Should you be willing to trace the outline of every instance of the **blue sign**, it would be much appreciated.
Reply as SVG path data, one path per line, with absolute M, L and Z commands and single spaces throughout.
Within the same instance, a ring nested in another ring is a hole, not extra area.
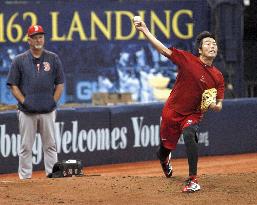
M 32 24 L 41 24 L 46 32 L 46 48 L 58 54 L 62 60 L 66 76 L 66 100 L 76 102 L 91 102 L 92 92 L 132 92 L 134 101 L 147 102 L 154 100 L 153 89 L 149 82 L 149 77 L 162 76 L 170 78 L 169 88 L 171 88 L 176 77 L 176 66 L 162 56 L 151 46 L 142 33 L 137 32 L 131 20 L 135 15 L 140 15 L 147 25 L 150 31 L 162 42 L 168 47 L 172 45 L 193 52 L 194 38 L 200 31 L 208 29 L 209 13 L 207 1 L 203 0 L 193 1 L 142 1 L 136 2 L 107 0 L 81 1 L 37 1 L 16 2 L 15 4 L 3 2 L 1 6 L 0 19 L 0 74 L 6 75 L 10 67 L 11 60 L 18 54 L 28 49 L 26 33 L 28 27 Z
M 160 142 L 160 120 L 163 103 L 137 103 L 139 104 L 99 107 L 89 106 L 85 108 L 68 108 L 58 110 L 55 126 L 56 130 L 56 141 L 59 160 L 76 159 L 81 159 L 84 166 L 152 160 L 157 160 L 155 154 Z M 198 138 L 199 156 L 204 156 L 245 153 L 256 152 L 257 148 L 257 98 L 250 98 L 250 99 L 232 100 L 224 100 L 223 109 L 220 113 L 208 112 L 200 125 L 200 130 Z M 8 173 L 17 171 L 21 136 L 18 131 L 18 121 L 16 111 L 0 112 L 0 173 Z M 38 132 L 32 151 L 34 170 L 44 169 L 42 146 L 42 141 Z M 182 157 L 186 157 L 185 147 L 183 138 L 180 138 L 176 150 L 172 153 L 174 158 Z

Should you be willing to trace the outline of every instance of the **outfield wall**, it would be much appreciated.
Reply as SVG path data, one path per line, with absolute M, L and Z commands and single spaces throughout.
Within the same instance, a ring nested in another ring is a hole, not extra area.
M 65 159 L 82 159 L 84 166 L 100 165 L 105 164 L 142 161 L 151 160 L 156 160 L 155 152 L 159 144 L 160 115 L 164 103 L 152 103 L 150 104 L 122 105 L 103 107 L 92 107 L 68 108 L 58 110 L 56 125 L 56 132 L 57 146 L 60 160 Z M 223 109 L 221 113 L 208 112 L 205 117 L 200 126 L 199 144 L 199 152 L 201 156 L 246 153 L 257 151 L 257 98 L 246 99 L 225 100 Z M 0 112 L 0 173 L 9 173 L 17 171 L 18 163 L 18 154 L 20 139 L 18 132 L 18 124 L 16 111 Z M 39 170 L 44 169 L 43 162 L 42 144 L 38 133 L 33 149 L 33 156 L 34 170 Z M 185 148 L 181 139 L 173 156 L 177 158 L 185 157 Z

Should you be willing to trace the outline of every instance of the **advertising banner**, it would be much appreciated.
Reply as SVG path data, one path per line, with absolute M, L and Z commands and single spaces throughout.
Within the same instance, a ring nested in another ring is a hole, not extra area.
M 143 104 L 102 107 L 92 107 L 72 109 L 66 109 L 58 110 L 56 125 L 56 136 L 58 156 L 59 160 L 78 159 L 82 161 L 84 166 L 88 166 L 108 164 L 152 160 L 157 160 L 156 155 L 156 151 L 159 145 L 161 112 L 164 103 L 149 103 Z M 198 139 L 199 155 L 202 156 L 246 153 L 257 151 L 257 100 L 253 98 L 252 99 L 232 100 L 225 100 L 223 109 L 220 113 L 208 112 L 200 125 L 200 129 Z M 21 136 L 19 135 L 17 117 L 16 112 L 2 112 L 0 115 L 0 174 L 5 173 L 16 172 L 18 167 L 18 154 L 20 147 Z M 33 148 L 33 158 L 34 170 L 44 170 L 43 160 L 42 143 L 38 132 Z M 176 150 L 172 152 L 173 158 L 186 157 L 185 147 L 182 136 L 178 143 Z
M 111 0 L 59 1 L 1 1 L 0 18 L 0 75 L 6 77 L 12 59 L 18 54 L 28 49 L 26 30 L 32 24 L 41 24 L 46 32 L 46 49 L 57 53 L 62 61 L 66 76 L 65 102 L 86 102 L 90 103 L 94 92 L 116 92 L 121 93 L 128 92 L 132 93 L 133 100 L 140 102 L 150 102 L 156 100 L 152 87 L 149 83 L 149 79 L 158 76 L 167 77 L 170 82 L 166 85 L 170 89 L 173 85 L 177 72 L 176 67 L 166 58 L 160 56 L 154 48 L 148 43 L 143 34 L 136 31 L 131 19 L 136 15 L 140 15 L 145 21 L 150 31 L 162 42 L 168 47 L 172 45 L 178 48 L 193 51 L 195 37 L 201 30 L 208 30 L 209 16 L 207 1 L 203 0 L 178 1 L 174 0 L 137 1 L 133 0 L 115 1 Z M 0 102 L 12 103 L 14 102 L 2 94 Z

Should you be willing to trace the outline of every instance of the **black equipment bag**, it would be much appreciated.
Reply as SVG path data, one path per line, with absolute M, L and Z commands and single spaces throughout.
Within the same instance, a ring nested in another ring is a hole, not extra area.
M 68 161 L 62 160 L 64 161 L 59 161 L 54 164 L 52 173 L 47 176 L 50 178 L 58 178 L 67 177 L 78 176 L 82 176 L 84 175 L 83 170 L 83 166 L 81 160 L 66 160 Z

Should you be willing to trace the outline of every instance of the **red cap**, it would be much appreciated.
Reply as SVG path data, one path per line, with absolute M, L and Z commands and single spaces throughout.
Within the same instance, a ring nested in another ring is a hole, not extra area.
M 38 25 L 34 25 L 30 26 L 28 30 L 27 35 L 30 37 L 37 34 L 45 34 L 45 33 L 42 26 Z

